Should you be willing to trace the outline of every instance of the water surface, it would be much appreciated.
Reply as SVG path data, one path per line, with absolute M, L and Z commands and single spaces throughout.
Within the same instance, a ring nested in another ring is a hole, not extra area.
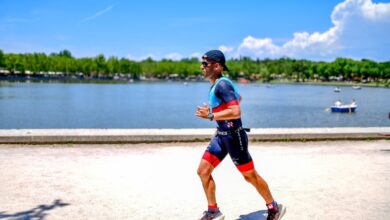
M 197 105 L 207 101 L 208 92 L 210 87 L 210 83 L 188 83 L 188 85 L 178 82 L 111 84 L 59 83 L 36 83 L 0 81 L 0 128 L 4 129 L 19 128 L 208 128 L 215 127 L 215 123 L 211 123 L 206 120 L 201 120 L 194 116 Z M 281 84 L 269 86 L 262 84 L 236 84 L 243 98 L 241 105 L 243 122 L 246 127 L 259 128 L 323 127 L 357 127 L 390 126 L 388 115 L 390 111 L 390 89 L 364 87 L 360 90 L 355 90 L 350 86 L 341 87 L 341 93 L 335 93 L 332 86 L 308 85 L 287 85 Z M 348 103 L 354 98 L 358 105 L 357 112 L 352 114 L 333 113 L 326 111 L 337 99 Z

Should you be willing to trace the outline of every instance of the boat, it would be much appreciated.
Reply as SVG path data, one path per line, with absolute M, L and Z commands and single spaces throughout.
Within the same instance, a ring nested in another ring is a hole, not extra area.
M 247 84 L 248 82 L 248 80 L 244 78 L 239 78 L 239 81 L 238 79 L 239 83 L 243 84 Z
M 357 105 L 355 101 L 351 101 L 353 102 L 350 104 L 343 104 L 339 101 L 338 101 L 332 106 L 331 107 L 331 112 L 348 113 L 354 113 L 356 111 Z
M 334 92 L 341 92 L 341 89 L 338 87 L 337 86 L 334 90 Z
M 343 105 L 339 106 L 332 106 L 331 108 L 331 112 L 338 113 L 336 112 L 343 113 L 354 113 L 356 111 L 357 105 Z
M 361 88 L 361 86 L 352 86 L 353 89 L 360 90 Z

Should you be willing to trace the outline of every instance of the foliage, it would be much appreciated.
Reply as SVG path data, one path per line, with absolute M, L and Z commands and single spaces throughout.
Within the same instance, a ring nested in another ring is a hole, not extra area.
M 93 57 L 77 58 L 73 57 L 70 51 L 65 50 L 47 55 L 43 53 L 31 53 L 21 54 L 5 53 L 0 49 L 0 69 L 6 69 L 12 74 L 35 74 L 40 75 L 45 74 L 56 73 L 70 76 L 74 75 L 88 77 L 111 77 L 118 76 L 136 79 L 143 77 L 164 79 L 169 78 L 195 78 L 202 75 L 200 68 L 200 61 L 196 58 L 187 58 L 177 61 L 165 59 L 158 61 L 148 58 L 142 61 L 134 61 L 124 58 L 111 57 L 107 58 L 102 54 Z M 331 62 L 323 62 L 304 60 L 298 60 L 285 57 L 277 59 L 254 60 L 248 57 L 242 57 L 234 59 L 228 60 L 227 64 L 231 70 L 228 74 L 232 79 L 242 78 L 265 81 L 278 80 L 288 80 L 298 82 L 310 81 L 314 80 L 325 81 L 337 80 L 340 81 L 368 81 L 383 82 L 389 84 L 390 74 L 390 61 L 386 62 L 377 62 L 367 59 L 363 59 L 359 61 L 347 58 L 338 58 Z

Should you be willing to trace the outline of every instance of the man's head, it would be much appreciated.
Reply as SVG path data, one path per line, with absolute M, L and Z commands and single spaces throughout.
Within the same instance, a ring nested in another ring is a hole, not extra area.
M 224 54 L 221 51 L 217 50 L 212 50 L 205 53 L 202 57 L 202 63 L 201 68 L 204 74 L 205 79 L 206 78 L 218 78 L 219 74 L 220 76 L 224 70 L 229 71 L 226 65 L 226 62 Z
M 207 52 L 202 56 L 202 59 L 208 61 L 218 63 L 222 66 L 224 71 L 229 71 L 228 67 L 226 65 L 226 60 L 224 54 L 219 50 L 211 50 Z

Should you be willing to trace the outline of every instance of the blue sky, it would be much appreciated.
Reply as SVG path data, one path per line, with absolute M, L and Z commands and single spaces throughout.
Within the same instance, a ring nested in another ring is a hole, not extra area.
M 222 49 L 228 58 L 243 56 L 249 56 L 253 58 L 277 58 L 286 56 L 291 58 L 330 61 L 338 57 L 348 57 L 356 59 L 366 58 L 381 61 L 390 60 L 390 0 L 375 1 L 369 0 L 300 0 L 292 1 L 270 0 L 214 1 L 199 0 L 195 1 L 182 1 L 176 0 L 168 1 L 146 0 L 142 1 L 78 0 L 0 0 L 0 49 L 7 53 L 41 52 L 48 53 L 69 49 L 75 57 L 91 57 L 101 53 L 107 56 L 125 57 L 135 60 L 142 60 L 149 56 L 158 60 L 162 58 L 178 59 L 195 56 L 199 57 L 209 49 Z

